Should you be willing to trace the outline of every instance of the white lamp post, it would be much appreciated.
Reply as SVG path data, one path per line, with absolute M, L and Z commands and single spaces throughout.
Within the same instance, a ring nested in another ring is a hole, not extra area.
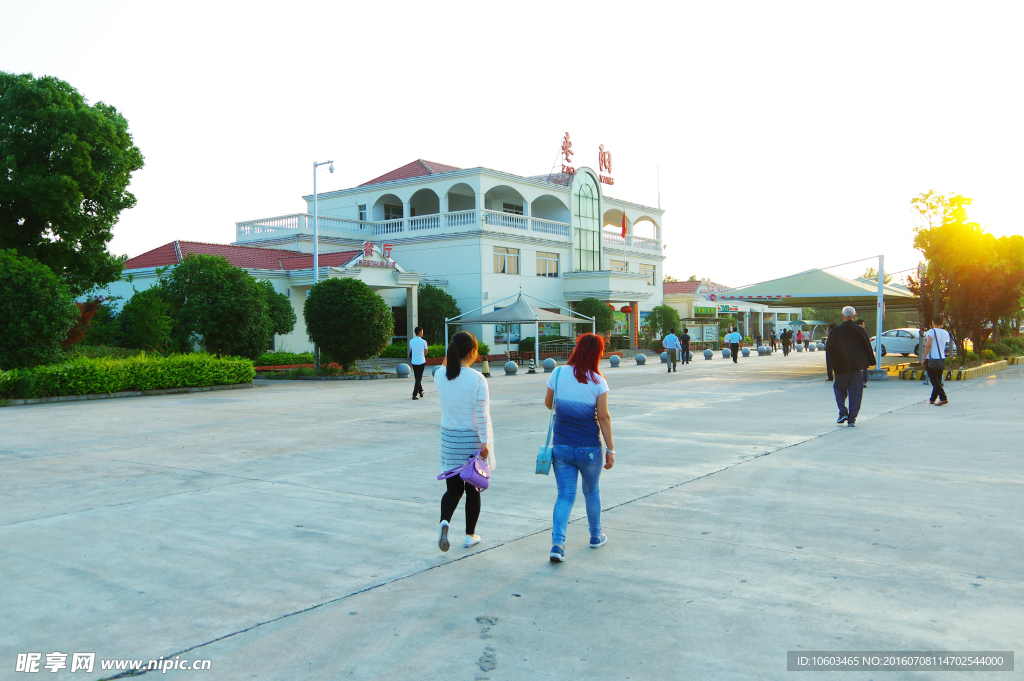
M 313 261 L 314 277 L 313 275 L 314 286 L 318 283 L 319 279 L 318 254 L 318 207 L 317 184 L 317 171 L 319 166 L 328 165 L 330 173 L 334 173 L 333 161 L 325 162 L 314 162 L 313 166 L 314 170 L 314 190 L 313 194 L 314 200 L 314 238 Z M 317 345 L 314 342 L 314 370 L 319 370 L 319 353 Z

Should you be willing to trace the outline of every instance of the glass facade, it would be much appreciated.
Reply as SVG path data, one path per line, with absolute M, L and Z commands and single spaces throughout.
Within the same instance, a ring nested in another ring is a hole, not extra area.
M 576 174 L 573 192 L 575 271 L 595 271 L 601 269 L 601 219 L 599 209 L 599 190 L 591 175 L 586 172 Z

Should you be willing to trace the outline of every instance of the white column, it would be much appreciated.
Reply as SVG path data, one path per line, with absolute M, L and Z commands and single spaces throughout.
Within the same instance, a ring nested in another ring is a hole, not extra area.
M 881 339 L 881 335 L 883 331 L 884 317 L 884 256 L 880 255 L 878 269 L 877 300 L 876 304 L 877 308 L 876 322 L 876 346 L 875 350 L 876 356 L 876 369 L 881 369 L 881 347 L 882 343 Z
M 403 219 L 407 221 L 411 217 L 410 208 L 410 204 L 408 200 L 403 200 Z
M 414 337 L 414 330 L 418 323 L 418 285 L 407 286 L 407 342 Z

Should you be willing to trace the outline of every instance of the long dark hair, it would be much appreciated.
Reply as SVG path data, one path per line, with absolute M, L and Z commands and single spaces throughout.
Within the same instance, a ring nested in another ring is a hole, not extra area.
M 446 376 L 449 381 L 459 377 L 462 367 L 461 363 L 464 358 L 477 351 L 478 345 L 476 337 L 471 333 L 467 331 L 460 331 L 453 336 L 448 347 L 446 357 L 447 361 L 446 372 Z
M 578 336 L 576 345 L 566 363 L 573 368 L 574 374 L 578 382 L 585 384 L 591 381 L 597 383 L 596 375 L 601 375 L 599 369 L 599 363 L 604 350 L 605 344 L 603 337 L 589 333 L 585 333 Z

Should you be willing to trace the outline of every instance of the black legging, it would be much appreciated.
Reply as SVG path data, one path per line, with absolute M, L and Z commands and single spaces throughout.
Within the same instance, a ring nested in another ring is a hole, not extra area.
M 941 399 L 941 401 L 946 401 L 947 397 L 942 384 L 942 378 L 944 371 L 941 369 L 935 369 L 927 368 L 926 371 L 933 388 L 929 402 L 935 402 L 937 397 Z
M 464 491 L 466 495 L 466 504 L 465 508 L 466 518 L 466 535 L 474 535 L 481 508 L 481 499 L 480 494 L 474 486 L 464 481 L 457 475 L 446 480 L 447 490 L 441 499 L 441 519 L 450 522 Z

